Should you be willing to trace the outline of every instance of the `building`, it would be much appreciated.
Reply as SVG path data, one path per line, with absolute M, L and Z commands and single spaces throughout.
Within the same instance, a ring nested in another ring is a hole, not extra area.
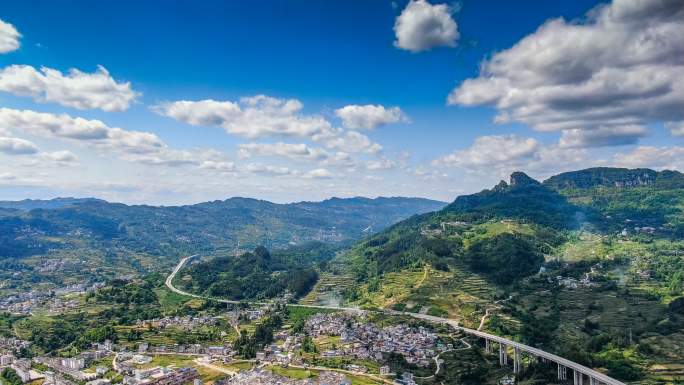
M 68 369 L 77 370 L 83 369 L 85 366 L 85 362 L 84 358 L 63 358 L 65 359 L 61 359 L 60 364 Z
M 4 356 L 0 356 L 0 366 L 7 366 L 11 365 L 14 359 L 15 358 L 11 355 L 2 355 Z

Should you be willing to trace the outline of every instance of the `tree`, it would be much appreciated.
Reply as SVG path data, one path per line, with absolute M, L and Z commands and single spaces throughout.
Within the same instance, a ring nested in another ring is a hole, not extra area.
M 472 269 L 488 276 L 499 284 L 510 284 L 518 279 L 532 274 L 538 271 L 544 259 L 527 237 L 518 234 L 504 233 L 499 235 L 474 242 L 467 250 L 466 257 Z

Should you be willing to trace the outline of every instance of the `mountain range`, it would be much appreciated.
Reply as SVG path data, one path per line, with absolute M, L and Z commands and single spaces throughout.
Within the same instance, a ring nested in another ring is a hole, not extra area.
M 358 239 L 417 213 L 429 212 L 443 207 L 446 203 L 420 198 L 367 198 L 357 197 L 348 199 L 334 198 L 319 202 L 302 202 L 287 204 L 278 204 L 257 199 L 236 198 L 184 206 L 164 207 L 139 205 L 133 206 L 89 198 L 85 199 L 63 198 L 51 200 L 28 200 L 16 202 L 0 202 L 0 263 L 4 267 L 0 277 L 17 282 L 16 277 L 29 276 L 33 282 L 47 280 L 59 284 L 65 276 L 98 276 L 104 272 L 111 276 L 159 269 L 171 265 L 179 256 L 197 253 L 236 252 L 262 245 L 272 248 L 283 248 L 315 241 L 342 243 Z

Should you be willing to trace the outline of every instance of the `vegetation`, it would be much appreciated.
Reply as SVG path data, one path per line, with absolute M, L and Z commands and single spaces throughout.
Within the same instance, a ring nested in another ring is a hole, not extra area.
M 121 275 L 134 275 L 172 266 L 180 256 L 201 253 L 207 254 L 232 252 L 239 246 L 250 248 L 262 245 L 272 248 L 283 248 L 295 243 L 300 245 L 312 241 L 339 243 L 362 238 L 367 227 L 379 230 L 414 214 L 436 210 L 442 207 L 443 203 L 424 199 L 402 198 L 376 198 L 331 199 L 321 202 L 302 202 L 282 205 L 253 199 L 234 198 L 226 200 L 176 207 L 130 206 L 93 199 L 61 199 L 46 201 L 0 202 L 0 286 L 7 290 L 30 290 L 38 281 L 52 286 L 83 282 L 89 279 L 111 279 Z M 48 260 L 60 261 L 58 269 L 40 268 Z
M 0 372 L 0 378 L 1 380 L 9 385 L 19 385 L 23 384 L 23 382 L 19 376 L 15 371 L 14 369 L 7 367 Z
M 210 296 L 235 300 L 271 298 L 282 294 L 287 291 L 291 293 L 296 297 L 300 297 L 309 292 L 318 279 L 317 265 L 324 264 L 335 254 L 318 243 L 310 243 L 310 248 L 304 247 L 277 252 L 272 255 L 265 247 L 258 247 L 252 252 L 245 253 L 237 257 L 229 256 L 214 258 L 206 262 L 197 263 L 190 266 L 183 272 L 183 276 L 179 281 L 178 285 L 191 292 L 203 293 Z M 324 252 L 311 257 L 311 249 Z
M 256 357 L 256 352 L 260 350 L 265 346 L 273 341 L 273 335 L 275 330 L 282 326 L 282 318 L 277 314 L 273 314 L 262 321 L 257 325 L 253 333 L 250 334 L 244 333 L 237 339 L 233 346 L 233 347 L 243 359 L 251 359 Z
M 410 218 L 353 246 L 341 259 L 356 280 L 358 286 L 344 291 L 347 301 L 366 306 L 390 307 L 397 310 L 449 315 L 467 326 L 476 327 L 482 322 L 486 330 L 546 349 L 589 366 L 605 368 L 611 376 L 626 381 L 645 379 L 672 380 L 684 374 L 677 364 L 684 359 L 684 350 L 672 346 L 684 336 L 684 244 L 683 240 L 684 176 L 678 172 L 597 168 L 562 174 L 540 183 L 521 173 L 514 173 L 509 183 L 502 182 L 490 190 L 458 198 L 443 210 Z M 548 373 L 538 367 L 538 376 L 542 380 Z M 478 370 L 468 374 L 476 378 L 483 373 Z M 661 368 L 663 364 L 668 368 L 665 377 Z

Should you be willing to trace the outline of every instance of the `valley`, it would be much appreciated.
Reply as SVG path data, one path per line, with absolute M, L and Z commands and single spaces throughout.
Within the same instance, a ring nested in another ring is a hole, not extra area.
M 152 357 L 151 368 L 193 368 L 203 381 L 289 381 L 293 382 L 338 376 L 360 384 L 398 383 L 435 384 L 445 383 L 485 384 L 511 380 L 523 384 L 576 383 L 633 384 L 678 384 L 682 376 L 684 322 L 681 277 L 684 245 L 678 235 L 680 212 L 643 198 L 652 195 L 684 200 L 670 175 L 668 185 L 615 186 L 615 181 L 602 179 L 616 173 L 592 169 L 577 172 L 603 175 L 599 186 L 557 190 L 519 173 L 490 190 L 458 198 L 444 209 L 416 215 L 353 243 L 335 243 L 316 241 L 278 249 L 259 246 L 249 251 L 222 250 L 194 253 L 176 260 L 175 266 L 118 276 L 90 286 L 76 286 L 34 299 L 28 311 L 14 306 L 0 324 L 0 333 L 25 345 L 24 350 L 6 349 L 38 372 L 41 362 L 31 357 L 77 357 L 88 352 L 89 344 L 110 341 L 135 361 L 135 354 Z M 402 347 L 400 335 L 414 335 L 407 341 L 428 338 L 423 350 Z M 104 378 L 117 383 L 125 371 L 115 370 Z M 321 333 L 311 325 L 336 325 Z M 407 328 L 392 338 L 394 328 Z M 129 374 L 147 368 L 132 366 Z M 74 382 L 67 372 L 61 380 Z

